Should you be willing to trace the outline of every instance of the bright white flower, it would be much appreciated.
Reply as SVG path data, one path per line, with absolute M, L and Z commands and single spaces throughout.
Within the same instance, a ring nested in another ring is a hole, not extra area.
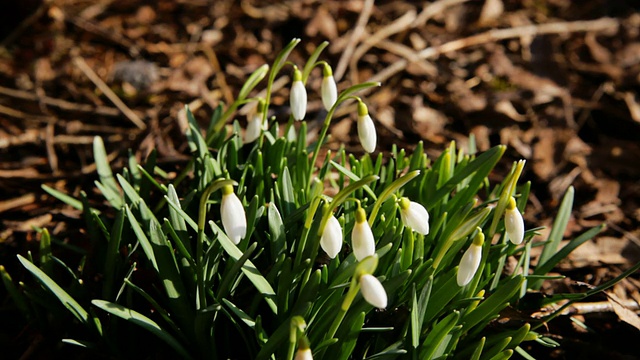
M 342 235 L 342 230 L 340 226 L 339 221 L 334 216 L 330 216 L 325 226 L 320 240 L 320 244 L 322 248 L 327 254 L 331 259 L 335 258 L 341 249 L 343 240 Z
M 361 287 L 361 292 L 365 300 L 370 304 L 376 307 L 381 309 L 386 308 L 387 304 L 387 296 L 386 292 L 384 288 L 378 279 L 372 275 L 368 274 L 363 274 L 365 275 L 360 276 L 359 280 Z
M 400 200 L 400 213 L 402 221 L 406 226 L 423 235 L 427 235 L 429 232 L 429 215 L 426 209 L 421 204 L 411 201 L 408 198 L 404 197 Z
M 223 196 L 222 196 L 220 214 L 221 212 L 222 223 L 225 231 L 230 240 L 235 244 L 239 243 L 241 239 L 245 237 L 247 228 L 245 210 L 240 200 L 233 191 L 233 187 L 229 185 L 222 187 Z
M 313 360 L 312 353 L 310 349 L 309 348 L 303 349 L 299 348 L 296 353 L 294 360 Z
M 328 112 L 337 100 L 338 93 L 337 92 L 337 86 L 334 77 L 333 78 L 331 67 L 325 63 L 323 70 L 323 79 L 321 85 L 321 96 L 323 105 Z
M 512 243 L 517 245 L 523 242 L 524 234 L 524 221 L 522 215 L 518 209 L 516 205 L 515 199 L 511 197 L 505 211 L 505 219 L 504 217 L 506 232 L 509 239 Z
M 300 121 L 305 117 L 307 105 L 307 94 L 306 89 L 302 81 L 302 75 L 300 71 L 295 67 L 293 75 L 293 81 L 290 93 L 290 105 L 292 114 L 294 119 Z
M 467 285 L 474 277 L 479 267 L 482 256 L 482 246 L 484 242 L 484 234 L 480 231 L 474 239 L 471 245 L 463 255 L 460 262 L 457 274 L 457 284 L 462 287 Z
M 366 257 L 375 254 L 375 243 L 372 231 L 366 219 L 366 212 L 359 206 L 355 215 L 356 219 L 352 234 L 352 246 L 354 255 L 357 260 L 360 261 Z
M 358 103 L 358 111 L 357 126 L 358 134 L 361 144 L 365 151 L 371 153 L 375 150 L 377 138 L 376 131 L 374 123 L 372 119 L 369 115 L 367 106 L 360 100 Z
M 247 127 L 245 133 L 245 143 L 250 143 L 256 140 L 260 135 L 261 131 L 267 131 L 267 122 L 263 120 L 264 100 L 260 100 L 256 111 L 248 122 Z

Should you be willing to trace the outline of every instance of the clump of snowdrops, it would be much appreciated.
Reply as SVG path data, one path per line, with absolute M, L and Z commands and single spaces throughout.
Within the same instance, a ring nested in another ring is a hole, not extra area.
M 567 191 L 547 240 L 533 243 L 536 229 L 527 229 L 522 218 L 531 185 L 518 183 L 525 162 L 517 161 L 501 183 L 490 183 L 488 176 L 506 149 L 501 145 L 479 154 L 474 147 L 459 150 L 453 142 L 437 159 L 428 159 L 420 142 L 410 154 L 393 146 L 388 157 L 377 150 L 375 123 L 358 91 L 376 87 L 377 83 L 356 84 L 338 93 L 330 64 L 318 60 L 327 43 L 322 43 L 301 68 L 287 61 L 296 38 L 276 58 L 272 66 L 263 65 L 249 77 L 234 103 L 217 108 L 205 132 L 186 108 L 189 129 L 186 135 L 193 156 L 182 173 L 169 181 L 152 156 L 141 166 L 131 154 L 128 167 L 114 177 L 101 138 L 94 139 L 94 154 L 99 176 L 96 185 L 112 209 L 101 212 L 91 207 L 85 195 L 78 200 L 45 186 L 47 192 L 83 212 L 94 251 L 81 252 L 81 261 L 69 264 L 52 255 L 50 234 L 42 228 L 38 258 L 29 253 L 18 260 L 37 279 L 16 286 L 4 268 L 1 273 L 10 295 L 28 320 L 55 328 L 64 343 L 111 356 L 210 359 L 317 359 L 404 358 L 507 359 L 515 352 L 528 357 L 521 344 L 532 340 L 551 347 L 557 344 L 534 331 L 559 312 L 530 324 L 525 321 L 503 324 L 495 322 L 506 307 L 517 309 L 526 293 L 538 290 L 550 270 L 572 250 L 598 233 L 602 227 L 592 229 L 559 247 L 572 208 L 573 189 Z M 357 130 L 365 155 L 349 153 L 343 147 L 320 158 L 336 108 L 356 104 Z M 327 114 L 316 141 L 308 145 L 306 121 L 308 79 L 322 73 L 320 95 Z M 269 116 L 274 79 L 285 70 L 292 73 L 289 120 L 284 126 Z M 546 301 L 576 301 L 613 285 L 620 277 L 582 294 L 557 294 Z M 256 105 L 243 130 L 237 120 L 225 127 L 240 105 Z M 536 267 L 531 267 L 529 259 L 532 246 L 544 247 Z M 506 273 L 505 266 L 508 257 L 517 259 L 516 269 Z M 266 78 L 264 96 L 253 95 Z M 86 268 L 100 275 L 88 283 Z

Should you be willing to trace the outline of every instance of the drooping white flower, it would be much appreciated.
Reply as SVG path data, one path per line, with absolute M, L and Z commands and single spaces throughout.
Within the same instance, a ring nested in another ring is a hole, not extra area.
M 333 76 L 331 67 L 325 63 L 323 70 L 323 79 L 321 85 L 321 96 L 323 105 L 328 112 L 337 100 L 338 93 L 337 92 L 337 86 L 335 80 Z
M 220 214 L 221 212 L 222 223 L 226 234 L 234 244 L 238 244 L 241 239 L 245 237 L 247 228 L 245 210 L 240 200 L 233 191 L 233 187 L 231 185 L 227 185 L 222 188 L 222 196 Z
M 387 296 L 386 292 L 384 288 L 380 282 L 375 276 L 369 274 L 365 274 L 360 276 L 359 280 L 361 287 L 361 292 L 365 300 L 370 304 L 376 307 L 381 309 L 386 308 L 387 304 Z
M 376 146 L 377 138 L 376 131 L 374 123 L 372 119 L 369 115 L 367 106 L 361 101 L 358 101 L 358 111 L 357 126 L 358 134 L 361 144 L 365 151 L 371 153 L 375 150 Z
M 327 254 L 331 259 L 335 258 L 340 251 L 342 247 L 343 240 L 342 235 L 342 230 L 339 222 L 334 216 L 330 216 L 326 224 L 324 229 L 320 240 L 320 244 L 322 248 Z
M 294 360 L 313 360 L 312 353 L 310 349 L 311 348 L 304 348 L 306 349 L 299 348 L 296 353 Z
M 263 120 L 264 102 L 265 101 L 261 99 L 258 104 L 257 111 L 253 114 L 248 122 L 247 127 L 245 133 L 245 143 L 250 143 L 256 140 L 260 135 L 261 131 L 267 131 L 267 122 Z
M 511 197 L 505 211 L 505 215 L 504 219 L 507 236 L 512 243 L 517 245 L 522 243 L 524 236 L 525 229 L 524 228 L 524 221 L 522 215 L 518 209 L 516 205 L 515 199 Z
M 366 219 L 366 212 L 360 207 L 357 208 L 355 216 L 356 219 L 351 238 L 353 251 L 355 257 L 359 262 L 366 257 L 375 254 L 375 243 L 372 231 Z
M 290 105 L 293 118 L 298 121 L 304 119 L 306 113 L 307 103 L 307 94 L 306 89 L 302 81 L 302 75 L 300 71 L 295 67 L 293 75 L 293 81 L 290 93 Z
M 475 237 L 470 247 L 466 250 L 461 259 L 457 274 L 457 284 L 462 287 L 467 285 L 472 280 L 476 273 L 480 264 L 482 256 L 482 246 L 484 242 L 484 234 L 480 231 Z
M 402 221 L 404 225 L 423 235 L 427 235 L 429 232 L 429 215 L 426 209 L 421 204 L 411 201 L 408 198 L 404 197 L 400 200 L 400 213 Z

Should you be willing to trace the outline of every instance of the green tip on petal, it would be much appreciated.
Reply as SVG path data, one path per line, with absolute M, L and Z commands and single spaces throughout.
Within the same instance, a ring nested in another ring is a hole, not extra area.
M 302 74 L 300 70 L 296 67 L 294 67 L 293 77 L 293 81 L 302 81 Z
M 507 210 L 512 210 L 516 208 L 516 202 L 514 198 L 512 197 L 510 197 L 509 202 L 507 206 Z
M 265 100 L 261 98 L 262 99 L 259 99 L 257 107 L 257 112 L 260 113 L 264 112 L 265 106 L 266 105 Z
M 325 77 L 333 76 L 332 70 L 331 66 L 326 63 L 324 63 L 323 70 L 323 77 L 327 78 Z
M 369 114 L 368 109 L 368 108 L 365 103 L 359 100 L 358 103 L 358 116 L 365 116 Z
M 230 185 L 226 185 L 222 187 L 222 191 L 223 195 L 228 195 L 233 193 L 233 187 Z
M 399 205 L 402 210 L 406 210 L 409 209 L 410 205 L 410 200 L 406 197 L 402 197 L 399 202 Z
M 364 209 L 360 207 L 358 207 L 355 214 L 356 222 L 357 223 L 361 223 L 366 222 L 366 213 Z
M 480 246 L 482 246 L 483 245 L 485 240 L 485 236 L 481 230 L 479 229 L 478 228 L 479 232 L 476 235 L 473 240 L 473 245 Z

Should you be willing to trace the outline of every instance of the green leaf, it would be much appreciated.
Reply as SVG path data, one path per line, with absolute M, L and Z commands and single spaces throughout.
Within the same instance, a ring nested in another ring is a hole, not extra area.
M 81 201 L 74 198 L 64 193 L 43 184 L 41 187 L 43 190 L 55 198 L 72 207 L 78 210 L 83 210 L 83 205 Z M 91 211 L 97 214 L 101 212 L 95 209 L 91 209 Z
M 170 334 L 163 329 L 151 319 L 136 311 L 115 303 L 102 300 L 93 300 L 92 304 L 97 307 L 113 315 L 114 315 L 141 327 L 159 338 L 165 342 L 179 354 L 183 358 L 188 359 L 192 358 L 186 349 Z
M 51 278 L 30 261 L 20 255 L 17 255 L 18 259 L 23 266 L 30 272 L 46 287 L 55 295 L 58 299 L 80 322 L 89 327 L 95 328 L 101 335 L 101 328 L 99 320 L 96 318 L 92 318 L 85 309 Z
M 592 228 L 583 233 L 576 238 L 572 240 L 566 245 L 561 249 L 542 263 L 539 262 L 533 274 L 536 275 L 544 275 L 551 271 L 560 261 L 564 259 L 575 249 L 581 245 L 585 242 L 591 239 L 599 233 L 606 227 L 603 223 L 602 225 Z
M 269 283 L 251 261 L 248 259 L 242 267 L 242 271 L 262 295 L 274 314 L 277 314 L 278 309 L 275 303 L 276 295 L 272 287 Z M 240 250 L 213 221 L 208 221 L 214 233 L 217 235 L 217 239 L 227 254 L 237 261 L 241 259 L 243 254 Z
M 93 142 L 93 149 L 95 162 L 98 174 L 100 179 L 100 183 L 96 182 L 106 199 L 109 201 L 114 208 L 121 208 L 123 204 L 122 196 L 113 175 L 107 156 L 102 137 L 96 136 Z
M 420 359 L 431 359 L 443 340 L 445 339 L 445 336 L 449 334 L 457 323 L 460 317 L 460 311 L 453 311 L 453 312 L 437 323 L 431 330 L 423 342 L 423 349 L 427 350 L 421 353 Z
M 462 320 L 464 327 L 467 331 L 479 323 L 496 315 L 505 307 L 509 304 L 510 299 L 516 294 L 524 280 L 523 276 L 517 275 L 498 287 L 496 291 L 490 296 L 479 304 L 475 309 L 464 316 Z

